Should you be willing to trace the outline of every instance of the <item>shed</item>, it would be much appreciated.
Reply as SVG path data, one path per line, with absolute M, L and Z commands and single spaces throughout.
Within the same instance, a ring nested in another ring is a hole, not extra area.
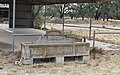
M 0 4 L 0 20 L 1 22 L 5 20 L 8 20 L 8 16 L 9 6 L 5 4 Z

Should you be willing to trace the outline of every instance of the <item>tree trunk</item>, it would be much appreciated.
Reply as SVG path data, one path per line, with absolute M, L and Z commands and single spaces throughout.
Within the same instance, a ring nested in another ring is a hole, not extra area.
M 60 18 L 62 19 L 63 18 L 63 14 L 64 13 L 60 14 Z
M 107 16 L 107 21 L 109 21 L 109 18 Z
M 107 14 L 107 21 L 109 21 L 109 16 Z
M 105 13 L 103 16 L 103 21 L 105 21 Z
M 84 20 L 84 16 L 82 16 L 82 20 Z
M 73 16 L 71 16 L 71 19 L 73 19 Z
M 96 11 L 95 20 L 99 20 L 99 18 L 101 14 L 101 13 L 98 12 L 100 11 Z

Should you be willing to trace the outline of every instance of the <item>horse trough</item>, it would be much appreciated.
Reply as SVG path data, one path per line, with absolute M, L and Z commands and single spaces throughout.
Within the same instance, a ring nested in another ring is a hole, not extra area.
M 25 42 L 23 43 L 22 41 L 21 46 L 22 54 L 21 59 L 23 64 L 32 64 L 34 63 L 34 59 L 38 59 L 39 57 L 39 59 L 50 58 L 55 58 L 55 62 L 58 63 L 64 63 L 65 57 L 69 57 L 82 56 L 82 60 L 89 60 L 90 48 L 90 47 L 89 43 L 83 42 L 82 43 L 82 38 L 78 38 L 73 36 L 67 35 L 63 35 L 62 32 L 55 30 L 51 30 L 53 31 L 46 31 L 46 34 L 40 37 L 39 40 L 38 40 L 35 42 Z

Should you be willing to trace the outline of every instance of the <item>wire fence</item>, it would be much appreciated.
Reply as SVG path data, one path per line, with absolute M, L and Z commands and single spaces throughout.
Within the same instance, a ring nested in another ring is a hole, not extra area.
M 83 28 L 88 28 L 89 30 L 89 39 L 91 39 L 91 36 L 92 28 L 99 28 L 109 30 L 120 30 L 119 28 L 116 28 L 104 27 L 92 26 L 90 21 L 90 26 L 89 27 L 81 26 L 77 26 L 67 25 L 63 25 L 66 27 L 70 27 Z M 96 34 L 120 34 L 120 32 L 98 32 L 94 31 L 93 34 L 93 48 L 95 48 L 95 38 L 96 40 L 95 36 L 96 38 Z

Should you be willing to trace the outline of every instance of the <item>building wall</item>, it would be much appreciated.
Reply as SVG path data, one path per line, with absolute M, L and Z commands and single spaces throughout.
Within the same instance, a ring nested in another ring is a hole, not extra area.
M 3 18 L 8 18 L 8 8 L 0 8 L 0 17 Z
M 32 6 L 30 5 L 16 5 L 16 17 L 15 28 L 32 28 L 33 27 L 32 14 Z M 12 17 L 13 13 L 13 9 L 11 4 L 10 7 L 10 14 L 9 18 L 10 16 L 9 23 L 9 27 L 12 28 L 13 22 L 13 15 Z

